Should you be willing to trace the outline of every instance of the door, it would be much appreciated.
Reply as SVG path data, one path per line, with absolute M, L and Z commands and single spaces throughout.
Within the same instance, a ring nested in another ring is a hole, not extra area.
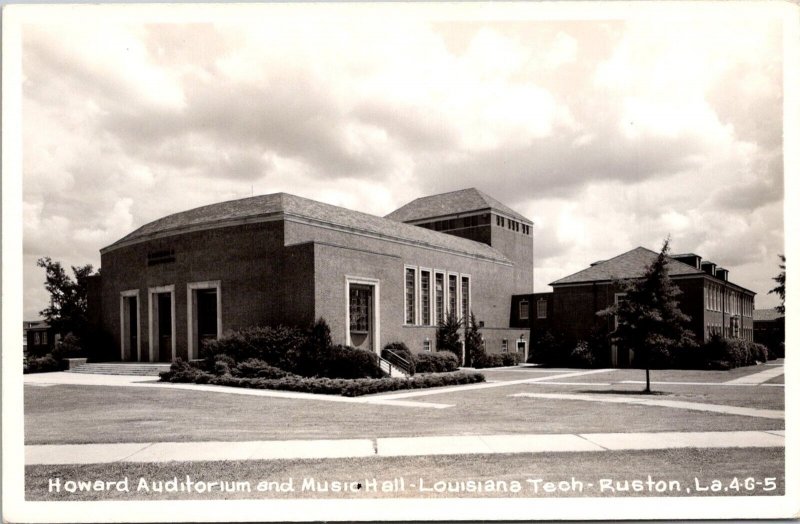
M 168 362 L 172 361 L 172 314 L 171 293 L 157 293 L 158 319 L 158 354 L 160 362 Z
M 129 358 L 131 360 L 138 360 L 137 347 L 138 349 L 138 316 L 137 297 L 133 296 L 125 299 L 127 303 L 126 305 L 128 312 L 128 322 L 126 327 L 128 332 L 128 342 L 127 346 Z
M 202 350 L 205 342 L 209 340 L 214 340 L 218 337 L 217 328 L 217 293 L 216 289 L 200 289 L 196 291 L 197 311 L 197 332 L 195 333 L 198 343 L 197 349 Z
M 368 285 L 360 284 L 350 284 L 349 290 L 350 298 L 349 310 L 350 320 L 349 326 L 351 345 L 357 348 L 373 351 L 373 330 L 374 326 L 373 309 L 373 287 Z

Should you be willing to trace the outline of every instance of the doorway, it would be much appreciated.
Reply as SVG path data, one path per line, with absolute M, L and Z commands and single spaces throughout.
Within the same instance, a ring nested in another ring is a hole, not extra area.
M 350 284 L 349 291 L 349 331 L 350 345 L 357 348 L 370 350 L 374 350 L 373 339 L 374 314 L 373 307 L 373 287 L 369 285 L 359 284 Z
M 149 360 L 155 362 L 171 362 L 175 357 L 175 333 L 174 329 L 175 319 L 174 286 L 164 286 L 156 288 L 150 288 L 149 300 L 150 312 L 150 351 Z
M 120 349 L 120 360 L 125 361 L 137 361 L 141 360 L 141 355 L 139 339 L 140 332 L 139 315 L 139 301 L 138 290 L 130 290 L 121 293 L 120 302 L 120 324 L 121 328 Z
M 204 344 L 210 340 L 216 340 L 222 332 L 221 309 L 221 285 L 219 281 L 187 283 L 187 309 L 188 359 L 201 358 Z

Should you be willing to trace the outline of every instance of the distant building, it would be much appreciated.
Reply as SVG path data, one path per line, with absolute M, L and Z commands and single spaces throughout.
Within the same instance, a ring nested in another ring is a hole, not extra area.
M 616 317 L 599 317 L 597 313 L 624 299 L 624 291 L 616 284 L 621 280 L 639 278 L 659 254 L 648 249 L 639 247 L 613 258 L 592 263 L 588 268 L 550 283 L 554 292 L 530 295 L 531 310 L 536 312 L 532 317 L 532 336 L 539 336 L 547 331 L 557 334 L 572 342 L 610 333 L 616 329 Z M 753 340 L 753 301 L 755 293 L 730 281 L 727 270 L 694 254 L 672 255 L 668 263 L 668 274 L 682 292 L 678 298 L 680 310 L 691 318 L 689 325 L 699 343 L 706 341 L 715 333 L 725 337 Z M 628 367 L 633 359 L 633 353 L 622 354 L 612 346 L 610 360 L 612 366 Z
M 531 221 L 475 188 L 414 200 L 383 218 L 283 193 L 273 194 L 214 204 L 174 214 L 144 225 L 101 251 L 102 273 L 90 283 L 90 321 L 113 336 L 106 356 L 108 360 L 169 361 L 177 357 L 198 359 L 203 340 L 216 339 L 224 331 L 249 327 L 281 324 L 305 326 L 322 316 L 330 324 L 333 341 L 378 352 L 387 342 L 403 341 L 414 351 L 435 351 L 436 326 L 450 310 L 463 320 L 473 311 L 482 323 L 487 352 L 527 351 L 527 330 L 511 326 L 512 296 L 533 291 L 533 242 Z
M 24 354 L 41 355 L 51 352 L 54 347 L 56 340 L 56 335 L 54 330 L 44 321 L 25 321 L 23 325 L 23 330 L 25 339 L 24 348 Z
M 753 326 L 755 342 L 763 344 L 770 348 L 776 355 L 783 356 L 781 345 L 785 340 L 785 317 L 783 313 L 780 313 L 773 308 L 769 309 L 758 309 L 754 310 Z

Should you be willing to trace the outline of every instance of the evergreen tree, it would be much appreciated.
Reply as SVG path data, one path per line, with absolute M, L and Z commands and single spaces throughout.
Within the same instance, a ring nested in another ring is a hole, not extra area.
M 785 266 L 786 260 L 785 255 L 778 255 L 781 260 L 781 264 L 779 264 L 779 268 L 782 270 L 779 275 L 773 278 L 778 285 L 776 287 L 769 291 L 769 294 L 775 293 L 781 298 L 781 305 L 775 307 L 775 310 L 785 315 L 785 289 L 786 275 Z
M 649 265 L 641 278 L 625 281 L 620 284 L 625 294 L 624 300 L 602 312 L 607 315 L 616 315 L 618 327 L 610 339 L 622 348 L 634 350 L 638 361 L 646 371 L 646 392 L 650 392 L 650 373 L 651 361 L 655 355 L 668 355 L 678 349 L 695 345 L 693 333 L 685 327 L 690 318 L 679 310 L 677 298 L 681 291 L 668 275 L 668 267 L 669 237 L 664 243 L 661 251 L 655 260 Z
M 455 313 L 451 311 L 447 313 L 446 317 L 438 324 L 436 335 L 436 347 L 437 351 L 450 351 L 455 354 L 461 363 L 461 354 L 460 335 L 459 330 L 462 324 L 461 320 L 456 317 Z
M 479 331 L 480 327 L 475 315 L 473 311 L 466 326 L 465 335 L 465 344 L 466 360 L 465 365 L 470 366 L 474 366 L 477 360 L 479 360 L 483 353 L 483 339 L 482 335 Z

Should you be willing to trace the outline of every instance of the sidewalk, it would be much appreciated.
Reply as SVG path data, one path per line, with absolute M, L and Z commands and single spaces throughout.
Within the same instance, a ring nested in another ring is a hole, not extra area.
M 567 452 L 599 452 L 603 451 L 692 448 L 784 447 L 784 430 L 768 431 L 613 433 L 575 434 L 523 434 L 505 435 L 414 437 L 365 439 L 264 441 L 216 442 L 175 442 L 63 445 L 29 445 L 25 447 L 25 465 L 56 464 L 83 464 L 127 462 L 142 463 L 255 460 L 304 459 L 481 454 L 538 453 Z

